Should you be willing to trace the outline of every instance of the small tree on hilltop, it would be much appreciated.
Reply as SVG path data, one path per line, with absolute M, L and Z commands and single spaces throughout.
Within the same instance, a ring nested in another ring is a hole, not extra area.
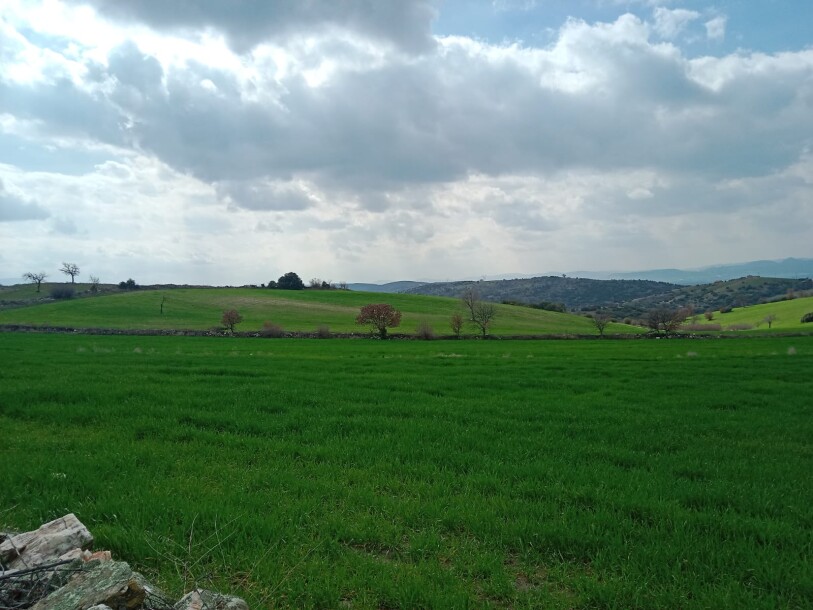
M 71 277 L 71 284 L 75 283 L 75 277 L 80 274 L 80 269 L 76 264 L 72 263 L 63 262 L 59 271 Z
M 99 289 L 100 283 L 100 279 L 96 276 L 91 275 L 89 276 L 90 286 L 90 291 L 93 293 L 97 293 Z
M 236 309 L 231 309 L 223 312 L 221 322 L 229 331 L 233 333 L 235 325 L 243 321 L 242 317 Z
M 36 291 L 39 293 L 42 281 L 48 276 L 43 272 L 33 273 L 35 272 L 27 272 L 23 274 L 23 278 L 30 281 L 30 282 L 35 283 L 37 287 Z
M 397 310 L 389 304 L 370 304 L 361 308 L 360 312 L 356 319 L 356 323 L 360 325 L 368 325 L 377 330 L 381 339 L 386 339 L 387 335 L 387 328 L 393 328 L 399 326 L 401 319 L 401 312 Z
M 776 321 L 777 317 L 775 314 L 769 314 L 764 317 L 762 321 L 766 323 L 767 324 L 769 329 L 771 328 L 773 322 Z

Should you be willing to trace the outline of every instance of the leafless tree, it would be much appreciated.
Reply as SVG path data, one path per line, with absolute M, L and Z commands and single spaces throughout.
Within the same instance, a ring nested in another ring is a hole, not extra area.
M 76 264 L 72 263 L 63 262 L 59 271 L 71 277 L 71 284 L 75 283 L 75 277 L 80 274 L 80 269 Z
M 776 321 L 777 317 L 775 314 L 769 314 L 764 317 L 762 321 L 766 323 L 767 324 L 769 329 L 771 328 L 773 322 Z
M 489 329 L 493 323 L 497 313 L 496 307 L 493 303 L 482 301 L 478 301 L 474 304 L 473 317 L 473 322 L 480 330 L 484 338 L 486 337 Z
M 464 306 L 469 312 L 471 322 L 475 322 L 475 311 L 477 304 L 481 301 L 479 290 L 476 285 L 473 284 L 466 287 L 462 293 L 460 298 Z
M 667 335 L 677 330 L 687 318 L 687 311 L 682 309 L 656 308 L 650 311 L 647 317 L 646 323 L 649 328 L 659 333 L 662 332 Z
M 456 312 L 451 315 L 450 325 L 452 332 L 459 340 L 464 322 L 462 315 L 458 312 Z
M 98 292 L 100 283 L 100 279 L 96 276 L 91 275 L 89 276 L 90 286 L 90 291 L 94 293 Z
M 594 313 L 592 320 L 594 325 L 598 331 L 601 337 L 603 337 L 606 328 L 611 321 L 610 317 L 606 314 L 602 313 Z
M 40 292 L 41 282 L 48 276 L 43 272 L 27 272 L 23 274 L 23 278 L 31 282 L 36 284 L 38 293 Z

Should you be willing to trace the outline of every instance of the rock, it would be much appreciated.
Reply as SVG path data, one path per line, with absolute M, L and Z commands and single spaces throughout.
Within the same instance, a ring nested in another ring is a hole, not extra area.
M 237 597 L 225 595 L 201 589 L 186 594 L 180 601 L 175 604 L 173 610 L 249 610 L 246 602 L 242 599 Z
M 56 561 L 63 555 L 76 549 L 83 550 L 89 548 L 93 542 L 93 537 L 84 525 L 72 513 L 45 524 L 36 530 L 16 535 L 9 538 L 0 543 L 0 562 L 4 563 L 8 568 L 15 569 L 28 568 Z
M 99 604 L 87 609 L 90 610 L 112 610 L 110 607 L 104 604 Z
M 147 594 L 135 574 L 127 563 L 114 561 L 92 561 L 85 564 L 83 569 L 72 577 L 65 586 L 53 592 L 32 606 L 32 610 L 81 610 L 104 605 L 116 610 L 133 610 L 140 608 Z

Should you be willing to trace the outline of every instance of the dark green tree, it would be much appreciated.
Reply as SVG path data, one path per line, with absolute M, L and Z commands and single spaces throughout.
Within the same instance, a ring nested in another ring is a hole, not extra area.
M 289 272 L 279 278 L 277 282 L 277 288 L 288 290 L 304 290 L 305 287 L 303 282 L 297 273 Z

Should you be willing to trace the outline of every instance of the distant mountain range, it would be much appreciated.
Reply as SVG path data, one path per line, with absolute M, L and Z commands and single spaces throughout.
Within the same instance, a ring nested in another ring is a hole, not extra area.
M 760 260 L 741 263 L 716 265 L 690 269 L 661 269 L 637 271 L 591 271 L 551 272 L 532 274 L 505 274 L 484 277 L 481 279 L 491 281 L 551 276 L 559 276 L 599 280 L 645 280 L 682 285 L 708 284 L 717 281 L 734 279 L 750 276 L 797 279 L 813 278 L 813 258 L 788 258 L 780 260 Z M 358 283 L 347 285 L 351 290 L 388 293 L 405 292 L 426 284 L 451 282 L 431 282 L 397 281 L 384 284 Z M 464 281 L 473 279 L 464 277 Z
M 813 278 L 813 259 L 787 258 L 782 260 L 760 260 L 734 264 L 716 265 L 693 269 L 660 269 L 643 271 L 623 272 L 605 272 L 575 271 L 566 274 L 567 276 L 594 279 L 636 279 L 668 282 L 676 284 L 691 285 L 711 283 L 716 281 L 735 279 L 748 276 L 755 276 L 796 279 Z
M 383 284 L 363 283 L 352 283 L 348 284 L 348 289 L 356 291 L 374 292 L 385 293 L 402 293 L 425 284 L 425 282 L 407 281 L 397 281 Z

